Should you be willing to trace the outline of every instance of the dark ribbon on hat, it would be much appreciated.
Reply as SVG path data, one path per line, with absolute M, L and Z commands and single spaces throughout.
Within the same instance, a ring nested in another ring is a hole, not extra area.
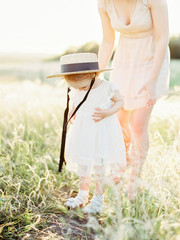
M 83 62 L 85 63 L 80 63 L 66 64 L 62 64 L 61 67 L 61 73 L 76 72 L 91 70 L 99 70 L 99 67 L 98 62 Z
M 59 167 L 58 171 L 61 172 L 62 170 L 63 163 L 67 164 L 66 163 L 64 155 L 65 145 L 66 140 L 67 126 L 69 122 L 73 117 L 76 113 L 77 111 L 80 107 L 86 100 L 93 85 L 95 81 L 95 77 L 93 77 L 93 79 L 91 81 L 90 87 L 83 99 L 78 105 L 71 116 L 70 117 L 68 121 L 67 118 L 68 120 L 69 104 L 69 95 L 70 89 L 68 86 L 67 93 L 67 106 L 64 112 L 64 116 L 63 125 L 61 141 L 61 147 L 60 154 Z

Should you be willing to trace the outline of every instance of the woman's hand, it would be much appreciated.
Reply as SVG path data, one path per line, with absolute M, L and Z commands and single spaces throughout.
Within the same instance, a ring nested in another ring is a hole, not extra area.
M 151 107 L 155 104 L 157 99 L 156 94 L 156 88 L 155 84 L 148 82 L 139 90 L 138 94 L 139 94 L 143 91 L 146 91 L 147 93 L 147 97 L 146 108 L 150 108 Z
M 96 110 L 92 116 L 94 121 L 97 122 L 109 116 L 109 113 L 108 109 L 103 110 L 100 108 L 95 108 L 95 110 Z

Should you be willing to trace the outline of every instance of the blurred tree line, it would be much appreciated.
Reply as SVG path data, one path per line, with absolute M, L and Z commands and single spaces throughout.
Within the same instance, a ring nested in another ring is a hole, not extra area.
M 170 38 L 169 45 L 171 54 L 171 58 L 174 59 L 180 59 L 180 35 L 178 36 L 173 36 Z
M 98 54 L 99 46 L 99 44 L 97 42 L 93 41 L 89 42 L 88 42 L 83 45 L 79 47 L 73 47 L 75 46 L 70 47 L 64 51 L 61 55 L 50 59 L 47 60 L 49 61 L 59 61 L 59 58 L 64 55 L 69 54 L 76 53 L 89 52 Z M 113 58 L 115 50 L 114 52 L 113 50 L 112 58 Z
M 96 42 L 92 41 L 87 43 L 79 47 L 70 47 L 64 51 L 64 53 L 60 55 L 62 56 L 68 54 L 74 53 L 89 52 L 98 54 L 99 46 L 100 45 Z M 174 59 L 180 59 L 180 35 L 178 36 L 173 36 L 170 38 L 169 45 L 171 54 L 171 58 Z M 52 61 L 59 61 L 59 57 L 61 56 L 58 56 L 48 60 Z M 115 51 L 114 49 L 112 56 L 112 58 L 113 58 Z

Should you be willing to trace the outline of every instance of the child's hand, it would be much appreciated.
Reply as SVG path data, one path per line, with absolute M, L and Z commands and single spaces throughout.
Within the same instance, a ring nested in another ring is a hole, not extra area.
M 74 120 L 75 120 L 76 114 L 71 118 L 72 119 L 68 122 L 71 124 L 73 124 Z M 68 119 L 70 119 L 70 118 L 72 114 L 72 113 L 68 115 Z
M 94 121 L 97 122 L 109 116 L 109 112 L 106 108 L 106 110 L 103 110 L 99 108 L 95 108 L 95 110 L 96 110 L 92 116 Z

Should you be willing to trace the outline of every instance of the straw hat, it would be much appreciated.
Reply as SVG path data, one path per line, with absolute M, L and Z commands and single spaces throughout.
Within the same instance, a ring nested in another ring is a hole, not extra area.
M 71 54 L 65 55 L 60 58 L 60 69 L 61 69 L 60 73 L 58 73 L 54 75 L 47 76 L 47 78 L 51 78 L 62 77 L 65 75 L 78 74 L 84 73 L 99 72 L 108 71 L 113 69 L 99 69 L 99 63 L 98 65 L 97 55 L 94 53 L 74 53 L 76 54 Z

